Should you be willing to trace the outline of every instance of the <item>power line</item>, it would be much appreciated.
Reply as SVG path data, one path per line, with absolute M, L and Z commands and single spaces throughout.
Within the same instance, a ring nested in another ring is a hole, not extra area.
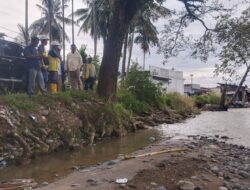
M 1 28 L 10 32 L 14 33 L 19 34 L 19 32 L 17 32 L 8 28 L 1 26 L 0 27 Z

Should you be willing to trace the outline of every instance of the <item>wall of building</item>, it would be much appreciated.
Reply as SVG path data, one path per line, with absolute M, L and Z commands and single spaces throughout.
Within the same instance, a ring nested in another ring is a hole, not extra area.
M 162 88 L 167 92 L 165 93 L 173 93 L 178 92 L 176 93 L 184 94 L 184 83 L 183 72 L 179 71 L 171 70 L 166 69 L 153 66 L 150 66 L 150 72 L 153 77 L 155 77 L 159 78 L 155 81 L 160 82 L 163 84 Z

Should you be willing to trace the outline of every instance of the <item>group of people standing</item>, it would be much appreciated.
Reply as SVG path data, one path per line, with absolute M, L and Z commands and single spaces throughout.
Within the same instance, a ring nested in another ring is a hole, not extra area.
M 50 48 L 47 52 L 46 47 L 49 39 L 45 36 L 41 36 L 40 38 L 36 37 L 32 37 L 30 45 L 24 48 L 24 55 L 26 59 L 28 68 L 28 94 L 31 96 L 36 94 L 36 89 L 39 89 L 42 94 L 46 94 L 49 90 L 50 93 L 57 93 L 58 91 L 62 91 L 66 78 L 68 77 L 70 84 L 72 90 L 82 90 L 83 88 L 86 90 L 92 90 L 96 79 L 96 74 L 95 67 L 92 62 L 92 58 L 89 57 L 86 64 L 84 64 L 81 56 L 74 44 L 71 45 L 71 52 L 67 56 L 66 63 L 63 62 L 61 55 L 61 46 L 59 42 L 53 41 L 50 44 Z

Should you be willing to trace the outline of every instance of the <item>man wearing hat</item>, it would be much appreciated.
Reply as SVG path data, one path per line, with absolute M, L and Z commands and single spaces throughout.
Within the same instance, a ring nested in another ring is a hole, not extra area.
M 49 91 L 52 93 L 57 93 L 58 91 L 58 82 L 60 86 L 60 83 L 59 78 L 61 71 L 61 62 L 62 60 L 60 54 L 61 47 L 59 42 L 55 41 L 51 42 L 51 47 L 48 54 L 49 66 L 48 65 L 49 77 Z
M 41 71 L 42 71 L 45 83 L 46 85 L 48 82 L 48 67 L 49 63 L 48 58 L 48 53 L 46 49 L 46 47 L 48 43 L 49 38 L 45 35 L 41 35 L 40 38 L 40 45 L 38 47 L 38 52 L 41 56 L 42 54 L 42 60 L 40 62 L 41 67 Z
M 35 37 L 32 37 L 31 42 L 31 44 L 24 48 L 24 55 L 26 59 L 28 68 L 29 68 L 28 90 L 28 94 L 31 96 L 35 94 L 35 89 L 36 81 L 38 81 L 39 86 L 42 93 L 42 94 L 46 94 L 46 92 L 43 75 L 41 70 L 40 63 L 43 57 L 38 53 L 37 49 L 36 49 L 39 43 L 39 38 Z

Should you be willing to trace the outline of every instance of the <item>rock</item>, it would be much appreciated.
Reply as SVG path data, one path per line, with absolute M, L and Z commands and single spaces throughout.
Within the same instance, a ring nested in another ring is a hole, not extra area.
M 193 189 L 195 190 L 204 190 L 204 187 L 202 186 L 198 186 Z
M 6 167 L 7 166 L 7 162 L 4 160 L 3 159 L 0 163 L 0 168 Z
M 248 178 L 250 175 L 248 172 L 243 171 L 239 171 L 239 175 L 244 178 Z
M 71 184 L 71 187 L 77 187 L 81 186 L 81 184 Z
M 189 181 L 186 181 L 182 180 L 178 182 L 177 185 L 180 190 L 194 190 L 195 187 L 193 183 Z
M 41 186 L 48 186 L 49 184 L 49 183 L 45 181 L 45 182 L 42 183 Z
M 220 173 L 219 172 L 219 168 L 217 166 L 213 166 L 211 169 L 212 172 L 216 174 Z
M 155 187 L 157 186 L 157 183 L 153 182 L 152 182 L 149 184 Z
M 87 182 L 89 184 L 92 186 L 98 186 L 98 182 L 96 180 L 92 179 L 88 179 Z
M 107 165 L 111 166 L 112 165 L 118 164 L 119 162 L 119 160 L 112 160 L 108 162 Z
M 121 186 L 119 187 L 125 189 L 126 188 L 126 184 L 122 184 L 118 185 Z
M 228 190 L 228 188 L 224 187 L 219 187 L 218 190 Z
M 154 137 L 149 137 L 149 141 L 151 142 L 155 142 L 156 140 L 156 138 Z
M 132 184 L 129 184 L 129 187 L 132 188 L 136 189 L 136 185 Z
M 161 168 L 166 166 L 167 165 L 163 162 L 159 162 L 161 163 L 157 163 L 156 166 L 156 167 L 160 167 Z
M 168 190 L 163 186 L 159 186 L 161 187 L 157 187 L 156 190 Z

